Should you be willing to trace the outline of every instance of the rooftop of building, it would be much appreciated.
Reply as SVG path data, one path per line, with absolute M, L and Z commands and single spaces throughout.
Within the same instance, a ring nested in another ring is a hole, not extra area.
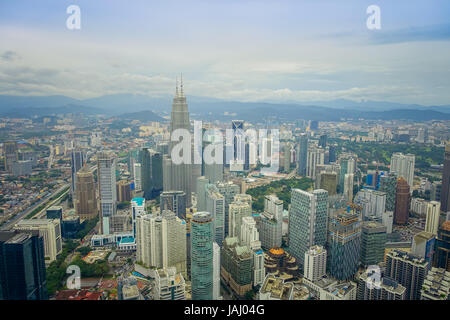
M 123 299 L 126 300 L 135 299 L 139 297 L 140 293 L 137 285 L 125 285 L 122 287 L 122 291 Z
M 16 224 L 16 226 L 46 226 L 50 224 L 54 224 L 59 222 L 59 219 L 23 219 Z
M 448 221 L 443 222 L 440 228 L 445 231 L 450 231 L 450 220 L 446 220 Z
M 145 198 L 140 197 L 136 197 L 132 199 L 132 202 L 136 203 L 138 206 L 142 206 L 144 204 L 145 200 Z
M 408 261 L 413 263 L 418 264 L 422 266 L 425 266 L 429 263 L 423 258 L 419 257 L 407 252 L 401 250 L 395 249 L 387 253 L 387 255 L 392 257 L 399 258 L 404 259 L 402 260 Z

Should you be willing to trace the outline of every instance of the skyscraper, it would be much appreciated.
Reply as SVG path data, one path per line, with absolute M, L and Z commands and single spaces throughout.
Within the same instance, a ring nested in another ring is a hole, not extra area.
M 185 276 L 187 271 L 186 266 L 186 225 L 185 221 L 178 218 L 172 211 L 163 211 L 161 215 L 145 214 L 138 215 L 136 218 L 136 253 L 137 261 L 142 263 L 148 267 L 165 268 L 172 267 L 176 267 L 177 271 L 181 273 Z
M 85 162 L 85 154 L 81 149 L 75 148 L 77 149 L 72 150 L 71 155 L 71 190 L 73 197 L 76 193 L 76 184 L 77 172 L 84 166 Z
M 160 211 L 169 210 L 173 212 L 181 219 L 186 219 L 186 195 L 184 191 L 163 191 L 160 196 Z
M 235 201 L 229 205 L 229 222 L 228 220 L 229 228 L 229 237 L 236 237 L 240 238 L 241 232 L 242 218 L 251 216 L 252 211 L 250 206 L 247 202 Z
M 244 169 L 245 159 L 246 145 L 244 131 L 244 120 L 232 120 L 233 142 L 233 153 L 234 155 L 232 159 L 233 163 L 232 166 L 230 163 L 230 171 L 243 171 Z
M 153 199 L 159 195 L 163 188 L 163 160 L 161 154 L 147 148 L 143 148 L 140 153 L 141 173 L 141 180 L 142 190 L 144 193 L 144 198 L 147 200 Z
M 87 166 L 83 166 L 77 173 L 76 184 L 76 190 L 74 202 L 74 206 L 77 214 L 82 219 L 91 219 L 96 217 L 98 213 L 97 200 L 95 188 L 94 176 Z
M 221 249 L 218 244 L 215 241 L 213 244 L 213 300 L 218 300 L 220 296 L 220 285 L 221 287 L 220 280 L 221 263 L 220 261 L 221 253 Z
M 139 192 L 142 191 L 142 183 L 141 168 L 141 164 L 139 163 L 134 163 L 133 168 L 133 175 L 135 188 L 135 192 Z
M 394 223 L 403 225 L 407 223 L 409 215 L 410 199 L 410 187 L 407 182 L 403 177 L 399 177 L 397 181 L 396 196 L 395 200 Z
M 189 160 L 189 163 L 182 163 L 178 164 L 173 162 L 171 157 L 173 148 L 178 143 L 171 141 L 169 147 L 169 155 L 163 158 L 163 191 L 180 190 L 186 192 L 186 206 L 190 208 L 191 204 L 192 185 L 196 185 L 192 178 L 192 156 Z M 183 89 L 183 83 L 181 79 L 181 85 L 179 89 L 176 85 L 176 92 L 173 100 L 170 124 L 170 130 L 171 138 L 174 131 L 178 129 L 184 129 L 190 132 L 190 125 L 188 107 Z M 191 141 L 189 141 L 187 145 L 191 146 Z
M 111 152 L 102 152 L 97 153 L 97 168 L 99 193 L 101 222 L 101 229 L 103 234 L 109 234 L 109 218 L 116 214 L 116 204 L 117 200 L 116 187 L 116 158 Z
M 354 183 L 353 185 L 354 179 L 354 174 L 352 173 L 346 173 L 344 177 L 344 187 L 343 192 L 344 194 L 347 198 L 349 202 L 352 202 L 353 200 L 353 189 Z
M 326 274 L 327 256 L 327 252 L 324 247 L 315 245 L 311 247 L 305 252 L 304 271 L 304 277 L 311 281 L 315 281 L 320 279 Z
M 386 211 L 386 203 L 387 193 L 370 189 L 361 189 L 357 194 L 355 198 L 354 202 L 362 207 L 362 210 L 364 218 L 375 216 L 378 218 L 382 218 L 383 213 Z
M 394 173 L 390 173 L 387 175 L 382 175 L 380 178 L 380 182 L 379 191 L 385 192 L 386 194 L 386 211 L 394 211 L 395 207 L 395 200 L 397 184 L 397 175 Z
M 214 227 L 212 215 L 208 212 L 198 212 L 193 214 L 191 222 L 191 272 L 192 294 L 192 300 L 211 300 L 213 297 L 213 272 L 214 268 L 213 257 Z
M 38 231 L 0 231 L 0 300 L 48 300 L 44 250 L 44 242 Z
M 241 232 L 240 245 L 249 247 L 253 254 L 253 285 L 256 286 L 261 285 L 264 281 L 265 277 L 264 254 L 263 250 L 261 248 L 261 242 L 259 239 L 259 233 L 256 226 L 256 222 L 254 218 L 250 216 L 242 218 Z
M 219 193 L 223 195 L 225 200 L 225 237 L 228 236 L 229 232 L 229 205 L 233 202 L 236 195 L 239 194 L 240 190 L 239 186 L 231 182 L 217 182 L 216 184 L 217 190 L 218 188 Z M 250 206 L 251 208 L 251 204 L 250 202 Z M 241 191 L 244 192 L 246 191 Z
M 340 155 L 339 159 L 340 167 L 341 170 L 339 176 L 339 186 L 340 192 L 341 194 L 344 190 L 345 186 L 345 175 L 348 174 L 354 174 L 356 169 L 356 159 L 357 159 L 355 155 L 350 153 L 345 153 Z
M 291 203 L 289 219 L 289 252 L 303 265 L 304 263 L 305 253 L 311 246 L 316 245 L 324 246 L 326 244 L 327 236 L 328 202 L 328 191 L 320 189 L 309 192 L 298 189 L 292 189 Z
M 55 261 L 58 255 L 61 254 L 62 250 L 61 223 L 59 219 L 23 219 L 14 226 L 14 230 L 29 231 L 35 230 L 39 232 L 39 236 L 43 238 L 44 242 L 44 250 L 45 258 L 50 262 Z
M 297 155 L 298 163 L 298 174 L 304 176 L 306 175 L 307 160 L 308 148 L 308 136 L 305 134 L 301 134 L 299 138 L 298 139 L 298 157 Z
M 403 155 L 405 154 L 397 152 L 392 155 L 391 159 L 390 170 L 391 173 L 396 173 L 398 177 L 403 177 L 411 188 L 413 185 L 414 175 L 415 159 L 415 155 L 409 154 Z
M 334 195 L 336 194 L 337 186 L 337 173 L 335 172 L 328 172 L 322 171 L 317 179 L 319 179 L 319 187 L 322 189 L 327 190 L 330 196 Z
M 327 265 L 330 274 L 338 280 L 348 280 L 352 278 L 357 271 L 360 258 L 361 236 L 361 223 L 362 219 L 361 214 L 357 209 L 348 206 L 347 209 L 336 213 L 335 216 L 331 217 L 330 228 L 329 258 Z
M 9 172 L 12 172 L 12 164 L 17 161 L 18 161 L 18 157 L 17 142 L 13 141 L 8 141 L 3 143 L 3 151 L 5 158 L 5 170 Z
M 215 242 L 221 247 L 223 241 L 225 237 L 224 232 L 225 234 L 225 199 L 223 195 L 219 193 L 217 187 L 212 184 L 208 184 L 206 188 L 207 188 L 206 201 L 206 211 L 211 213 L 213 217 L 214 231 Z
M 203 176 L 197 178 L 196 190 L 197 200 L 197 211 L 205 211 L 206 209 L 206 197 L 207 191 L 206 187 L 209 183 L 209 180 Z
M 132 228 L 134 237 L 136 238 L 137 230 L 136 222 L 138 217 L 146 214 L 145 203 L 145 198 L 140 197 L 136 197 L 131 200 L 131 208 Z
M 361 243 L 360 260 L 363 265 L 367 266 L 371 265 L 375 265 L 383 261 L 384 257 L 385 248 L 386 240 L 386 232 L 387 228 L 382 224 L 377 222 L 372 221 L 368 221 L 363 223 L 362 228 Z
M 259 226 L 260 236 L 261 243 L 262 247 L 268 250 L 272 248 L 276 248 L 281 247 L 282 243 L 282 225 L 283 201 L 278 199 L 278 197 L 274 195 L 269 195 L 264 197 L 264 212 L 260 216 Z
M 398 283 L 406 288 L 405 299 L 408 300 L 419 300 L 422 286 L 428 270 L 428 263 L 426 260 L 396 249 L 389 252 L 386 256 L 386 267 L 385 276 L 397 281 Z
M 436 236 L 438 232 L 439 227 L 440 209 L 440 203 L 436 201 L 431 201 L 427 203 L 426 220 L 425 231 L 430 233 Z
M 253 258 L 252 251 L 246 246 L 240 246 L 238 237 L 227 237 L 224 242 L 221 252 L 221 272 L 222 278 L 238 296 L 244 296 L 246 292 L 252 289 L 252 276 L 253 278 L 252 270 Z
M 441 210 L 445 212 L 446 212 L 450 211 L 450 142 L 447 142 L 445 146 L 444 160 L 444 164 L 442 176 L 442 183 L 440 195 L 441 206 Z
M 436 238 L 435 247 L 434 261 L 433 266 L 437 268 L 442 268 L 450 272 L 450 221 L 446 221 L 439 227 L 438 234 Z
M 316 166 L 319 165 L 323 165 L 325 162 L 325 153 L 324 149 L 321 148 L 316 146 L 311 145 L 308 147 L 307 154 L 306 175 L 308 177 L 314 179 L 316 178 Z
M 117 198 L 118 202 L 127 202 L 131 201 L 132 196 L 131 191 L 131 184 L 129 181 L 125 180 L 120 180 L 120 181 L 116 183 L 116 190 Z
M 363 272 L 359 273 L 356 278 L 358 282 L 357 296 L 357 300 L 406 300 L 406 288 L 394 280 L 389 278 L 380 276 L 379 283 L 376 285 L 372 282 L 374 274 L 376 271 L 369 268 Z

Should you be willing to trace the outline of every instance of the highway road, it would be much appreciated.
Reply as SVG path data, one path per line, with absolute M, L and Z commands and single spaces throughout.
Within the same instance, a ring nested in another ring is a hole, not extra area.
M 1 228 L 1 230 L 7 230 L 11 227 L 29 214 L 35 209 L 39 206 L 43 204 L 47 204 L 53 196 L 57 194 L 70 185 L 66 184 L 61 187 L 54 192 L 48 195 L 39 201 L 34 204 L 26 210 L 25 210 L 20 213 L 19 213 L 5 223 Z

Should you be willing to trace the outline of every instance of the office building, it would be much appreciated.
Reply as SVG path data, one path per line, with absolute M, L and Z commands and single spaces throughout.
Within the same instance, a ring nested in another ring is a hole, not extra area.
M 303 266 L 304 262 L 305 253 L 311 246 L 315 245 L 324 246 L 327 239 L 328 202 L 328 191 L 320 189 L 309 192 L 298 189 L 292 189 L 291 202 L 289 220 L 289 251 Z
M 425 231 L 430 233 L 436 236 L 438 232 L 439 227 L 440 209 L 440 203 L 436 201 L 432 201 L 427 203 L 426 218 Z
M 112 153 L 106 152 L 99 152 L 97 155 L 97 167 L 99 195 L 100 204 L 101 230 L 103 234 L 109 234 L 109 217 L 110 217 L 116 214 L 116 205 L 117 201 L 116 186 L 116 158 Z
M 353 190 L 354 174 L 350 173 L 346 173 L 344 177 L 344 184 L 343 193 L 347 198 L 349 202 L 352 202 L 353 200 Z
M 391 234 L 393 229 L 394 214 L 393 211 L 385 211 L 382 216 L 382 223 L 386 228 L 386 232 L 387 234 Z
M 227 237 L 224 242 L 221 254 L 221 276 L 225 283 L 239 296 L 244 296 L 246 292 L 252 290 L 252 282 L 253 274 L 252 270 L 253 266 L 253 255 L 251 250 L 246 246 L 240 246 L 238 237 Z
M 5 170 L 11 173 L 12 171 L 12 165 L 13 163 L 18 161 L 18 151 L 17 142 L 13 141 L 7 141 L 3 143 L 3 152 L 5 159 Z
M 213 300 L 219 300 L 220 298 L 220 289 L 221 283 L 220 285 L 221 261 L 220 257 L 221 255 L 221 249 L 218 244 L 215 241 L 213 244 Z
M 197 211 L 205 211 L 206 209 L 206 200 L 207 190 L 206 188 L 209 183 L 209 180 L 203 176 L 202 176 L 198 178 L 197 179 L 196 187 L 197 203 Z
M 397 181 L 396 195 L 395 199 L 394 222 L 396 224 L 405 225 L 407 222 L 409 217 L 410 199 L 410 187 L 407 182 L 404 178 L 400 177 Z
M 186 219 L 186 195 L 184 191 L 165 191 L 160 194 L 160 211 L 169 210 L 173 212 L 181 219 Z
M 133 176 L 134 180 L 135 192 L 139 192 L 142 191 L 142 181 L 141 168 L 141 164 L 139 163 L 134 163 L 133 166 Z
M 214 184 L 210 184 L 206 186 L 207 190 L 206 199 L 206 211 L 211 213 L 213 217 L 214 231 L 215 242 L 220 246 L 222 246 L 222 243 L 225 237 L 224 233 L 225 231 L 225 199 L 223 195 L 219 193 L 217 188 Z
M 235 184 L 234 183 L 230 181 L 231 182 L 218 182 L 215 184 L 220 194 L 224 195 L 225 203 L 225 237 L 229 235 L 229 205 L 234 201 L 234 197 L 241 192 L 240 191 L 239 185 Z M 246 191 L 242 191 L 243 194 Z M 250 206 L 251 208 L 251 204 L 250 202 Z
M 235 201 L 229 205 L 229 237 L 236 237 L 241 238 L 241 231 L 242 219 L 245 217 L 250 217 L 252 213 L 252 208 L 247 202 Z
M 131 208 L 132 214 L 131 213 L 132 222 L 132 229 L 134 237 L 136 238 L 137 229 L 136 225 L 137 217 L 141 216 L 146 214 L 145 202 L 145 198 L 140 197 L 136 197 L 131 200 Z
M 430 269 L 432 265 L 434 253 L 435 245 L 435 235 L 428 232 L 422 231 L 415 235 L 414 235 L 411 248 L 411 254 L 420 258 L 425 259 L 428 263 L 428 268 Z
M 59 219 L 22 219 L 14 226 L 14 230 L 27 231 L 39 231 L 39 236 L 43 238 L 44 244 L 44 252 L 46 260 L 50 263 L 56 260 L 57 256 L 62 253 L 62 245 L 61 224 Z
M 387 194 L 384 192 L 368 189 L 361 189 L 355 197 L 354 203 L 358 204 L 358 205 L 362 206 L 362 212 L 364 219 L 371 216 L 375 216 L 378 218 L 382 218 L 383 213 L 386 211 L 386 204 Z
M 86 160 L 85 157 L 86 157 L 84 151 L 78 148 L 75 149 L 71 151 L 71 189 L 72 195 L 75 195 L 76 191 L 76 185 L 77 173 L 84 165 Z
M 297 167 L 298 171 L 298 175 L 305 176 L 306 176 L 307 161 L 308 147 L 308 136 L 304 133 L 299 136 L 298 141 L 298 148 L 297 155 L 298 165 Z
M 380 177 L 380 182 L 379 191 L 387 193 L 386 194 L 386 210 L 389 211 L 394 211 L 395 207 L 395 199 L 397 184 L 397 175 L 394 173 L 389 173 L 388 175 L 384 175 Z
M 316 245 L 311 247 L 305 252 L 304 269 L 304 278 L 305 278 L 311 281 L 315 281 L 320 279 L 326 275 L 327 256 L 327 252 L 323 246 L 318 246 Z
M 52 206 L 46 210 L 46 218 L 49 219 L 57 219 L 61 220 L 62 218 L 63 212 L 63 208 L 60 206 Z
M 325 150 L 316 146 L 312 145 L 309 145 L 307 152 L 307 153 L 306 176 L 313 179 L 316 179 L 316 166 L 319 165 L 323 165 L 325 162 Z
M 213 260 L 214 252 L 213 248 L 214 236 L 214 231 L 213 216 L 208 212 L 198 212 L 193 214 L 191 221 L 191 272 L 192 300 L 212 300 L 213 296 L 214 278 L 214 265 Z
M 327 265 L 330 275 L 339 280 L 351 280 L 357 271 L 360 258 L 361 236 L 361 221 L 362 219 L 360 211 L 349 205 L 346 210 L 343 210 L 338 212 L 330 218 L 330 224 L 328 249 L 329 255 Z
M 97 200 L 96 192 L 95 187 L 94 177 L 93 173 L 89 170 L 87 166 L 83 166 L 77 173 L 75 193 L 75 197 L 73 201 L 76 212 L 78 216 L 82 219 L 92 219 L 96 217 L 98 213 Z
M 384 256 L 386 241 L 386 234 L 387 228 L 382 224 L 378 222 L 372 221 L 363 222 L 361 236 L 360 261 L 364 266 L 375 265 L 384 260 Z
M 155 199 L 159 195 L 163 188 L 163 159 L 161 154 L 147 148 L 143 148 L 140 153 L 141 175 L 141 185 L 145 200 Z
M 192 174 L 192 170 L 191 159 L 189 159 L 189 163 L 176 163 L 172 161 L 172 150 L 177 143 L 172 140 L 169 145 L 169 151 L 168 155 L 163 157 L 163 191 L 180 190 L 186 192 L 186 206 L 190 208 L 191 204 L 192 186 L 195 186 L 194 176 Z M 176 92 L 173 100 L 170 123 L 169 130 L 171 137 L 175 130 L 182 129 L 190 131 L 190 125 L 188 107 L 183 89 L 183 83 L 182 81 L 179 89 L 176 85 Z
M 131 189 L 131 183 L 125 180 L 120 180 L 122 181 L 117 182 L 116 186 L 117 200 L 119 202 L 127 202 L 131 201 L 132 196 Z
M 260 216 L 260 218 L 258 222 L 261 245 L 264 249 L 268 250 L 272 248 L 276 248 L 281 247 L 282 243 L 283 207 L 283 201 L 278 199 L 275 195 L 269 195 L 264 197 L 264 212 Z
M 0 231 L 0 300 L 48 300 L 45 262 L 44 241 L 37 231 L 26 231 L 22 232 L 16 231 Z
M 433 266 L 437 268 L 442 268 L 450 272 L 450 221 L 446 220 L 448 221 L 443 222 L 438 231 L 438 234 L 436 238 L 435 247 L 434 261 Z
M 341 172 L 340 170 L 339 179 L 339 187 L 340 193 L 344 192 L 345 179 L 345 175 L 348 174 L 355 174 L 356 168 L 356 162 L 357 158 L 355 154 L 349 153 L 342 153 L 339 157 L 339 161 Z
M 414 177 L 415 155 L 411 154 L 405 154 L 396 152 L 392 155 L 391 159 L 390 168 L 390 173 L 395 173 L 399 177 L 401 177 L 405 179 L 409 186 L 409 187 L 413 187 Z
M 446 212 L 450 211 L 450 142 L 447 142 L 445 146 L 444 159 L 444 165 L 442 175 L 442 184 L 440 193 L 441 209 L 445 212 Z
M 441 207 L 442 209 L 441 194 L 442 186 L 442 182 L 438 181 L 435 181 L 432 183 L 430 195 L 430 200 L 435 201 L 441 202 Z
M 323 171 L 319 173 L 319 183 L 318 187 L 327 191 L 328 191 L 329 195 L 331 196 L 336 194 L 337 188 L 337 173 L 335 172 L 327 172 Z

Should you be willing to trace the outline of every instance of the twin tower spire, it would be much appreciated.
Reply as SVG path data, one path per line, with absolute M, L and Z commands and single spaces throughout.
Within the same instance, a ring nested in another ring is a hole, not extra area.
M 178 77 L 176 77 L 176 91 L 175 96 L 178 97 L 184 97 L 183 82 L 183 78 L 181 73 L 181 82 L 179 87 L 178 81 Z

